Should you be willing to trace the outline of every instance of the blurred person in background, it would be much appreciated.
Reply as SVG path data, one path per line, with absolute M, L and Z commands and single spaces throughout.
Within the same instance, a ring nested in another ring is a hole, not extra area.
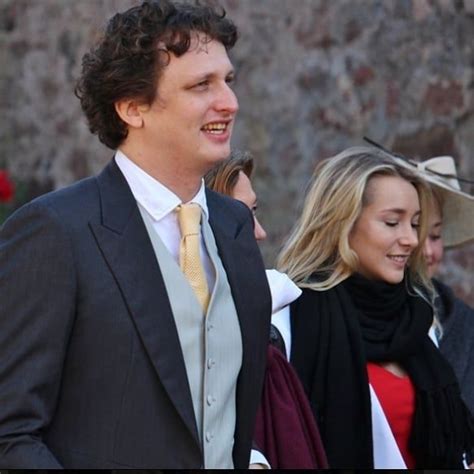
M 317 427 L 306 396 L 296 373 L 287 360 L 283 340 L 276 327 L 272 323 L 270 334 L 270 343 L 267 353 L 267 368 L 261 404 L 257 416 L 256 430 L 254 438 L 273 469 L 305 469 L 328 468 L 327 460 Z M 205 176 L 206 185 L 215 191 L 232 197 L 246 204 L 252 212 L 254 220 L 254 233 L 257 241 L 263 241 L 267 235 L 257 216 L 258 204 L 257 196 L 251 182 L 254 169 L 254 160 L 250 153 L 233 150 L 229 158 L 216 166 Z M 301 290 L 289 279 L 287 275 L 273 269 L 266 271 L 272 297 L 272 320 L 280 318 L 280 312 L 301 294 Z
M 206 186 L 215 191 L 232 197 L 246 204 L 253 214 L 254 224 L 254 234 L 257 241 L 262 241 L 266 239 L 267 235 L 257 216 L 258 208 L 258 200 L 251 181 L 254 169 L 254 159 L 250 153 L 233 150 L 229 158 L 212 169 L 205 177 Z M 287 275 L 274 269 L 267 269 L 266 272 L 270 287 L 272 298 L 272 318 L 279 318 L 279 310 L 285 307 L 293 301 L 301 294 L 301 290 L 289 279 Z M 272 324 L 271 337 L 275 344 L 281 344 L 282 339 L 276 334 L 276 328 Z M 285 353 L 284 347 L 280 345 L 280 349 Z
M 266 232 L 257 217 L 258 203 L 257 196 L 252 185 L 251 180 L 254 169 L 254 160 L 250 153 L 234 150 L 228 159 L 224 161 L 212 169 L 205 177 L 206 186 L 214 191 L 234 198 L 242 202 L 249 208 L 252 213 L 254 221 L 254 234 L 257 241 L 265 240 L 267 236 Z
M 434 195 L 428 225 L 428 235 L 424 245 L 424 254 L 428 268 L 428 275 L 432 280 L 436 293 L 436 315 L 439 326 L 433 325 L 433 335 L 441 351 L 454 369 L 459 381 L 463 397 L 472 413 L 474 413 L 474 309 L 455 296 L 451 288 L 436 278 L 437 271 L 442 263 L 445 248 L 456 248 L 474 241 L 474 197 L 461 191 L 453 158 L 448 156 L 440 156 L 415 164 L 420 175 L 429 182 Z

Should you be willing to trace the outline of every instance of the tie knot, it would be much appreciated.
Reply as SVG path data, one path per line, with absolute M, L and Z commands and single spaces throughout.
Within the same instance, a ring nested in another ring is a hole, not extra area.
M 178 219 L 182 237 L 195 234 L 199 234 L 200 230 L 201 209 L 199 205 L 195 203 L 191 203 L 189 204 L 183 204 L 178 207 Z

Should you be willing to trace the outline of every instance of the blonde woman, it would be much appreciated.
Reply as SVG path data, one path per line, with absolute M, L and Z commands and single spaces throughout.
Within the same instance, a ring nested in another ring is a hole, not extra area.
M 427 210 L 431 196 L 428 186 L 421 178 L 371 148 L 351 148 L 322 163 L 316 170 L 306 198 L 301 216 L 279 258 L 279 268 L 303 289 L 303 294 L 291 306 L 286 323 L 280 325 L 290 358 L 302 381 L 319 425 L 330 467 L 336 468 L 461 468 L 464 454 L 474 443 L 470 414 L 461 399 L 455 374 L 427 334 L 433 320 L 431 284 L 425 270 L 422 245 L 427 233 Z
M 435 319 L 430 335 L 457 375 L 463 397 L 470 411 L 474 413 L 474 336 L 474 309 L 455 296 L 453 290 L 435 277 L 442 262 L 445 248 L 454 248 L 474 242 L 474 196 L 462 191 L 460 181 L 467 183 L 474 184 L 471 180 L 457 177 L 456 163 L 451 156 L 438 156 L 419 162 L 391 152 L 371 140 L 366 138 L 371 144 L 392 156 L 398 164 L 415 172 L 430 185 L 433 197 L 428 215 L 428 234 L 424 244 L 423 251 L 427 266 L 427 273 L 435 289 Z M 469 467 L 474 469 L 474 463 Z

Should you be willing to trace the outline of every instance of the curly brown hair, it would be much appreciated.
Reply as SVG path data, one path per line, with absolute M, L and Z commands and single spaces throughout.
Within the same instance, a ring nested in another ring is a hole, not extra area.
M 168 0 L 149 0 L 122 13 L 118 13 L 111 18 L 102 37 L 96 46 L 84 55 L 82 62 L 82 72 L 75 89 L 75 94 L 79 98 L 91 132 L 98 135 L 100 141 L 110 148 L 115 149 L 124 141 L 128 133 L 127 125 L 120 119 L 115 109 L 115 103 L 123 99 L 132 98 L 149 105 L 155 100 L 159 77 L 169 61 L 171 53 L 178 57 L 187 52 L 190 46 L 192 34 L 196 32 L 203 33 L 206 41 L 218 40 L 228 50 L 232 48 L 237 40 L 238 33 L 235 25 L 227 18 L 224 10 L 201 4 L 178 3 Z

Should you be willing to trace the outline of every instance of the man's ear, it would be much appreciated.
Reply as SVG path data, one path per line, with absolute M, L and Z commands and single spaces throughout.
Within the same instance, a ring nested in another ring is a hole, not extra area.
M 142 128 L 144 123 L 143 114 L 149 107 L 139 103 L 135 100 L 127 99 L 117 101 L 114 105 L 117 113 L 122 120 L 128 125 L 133 128 Z

